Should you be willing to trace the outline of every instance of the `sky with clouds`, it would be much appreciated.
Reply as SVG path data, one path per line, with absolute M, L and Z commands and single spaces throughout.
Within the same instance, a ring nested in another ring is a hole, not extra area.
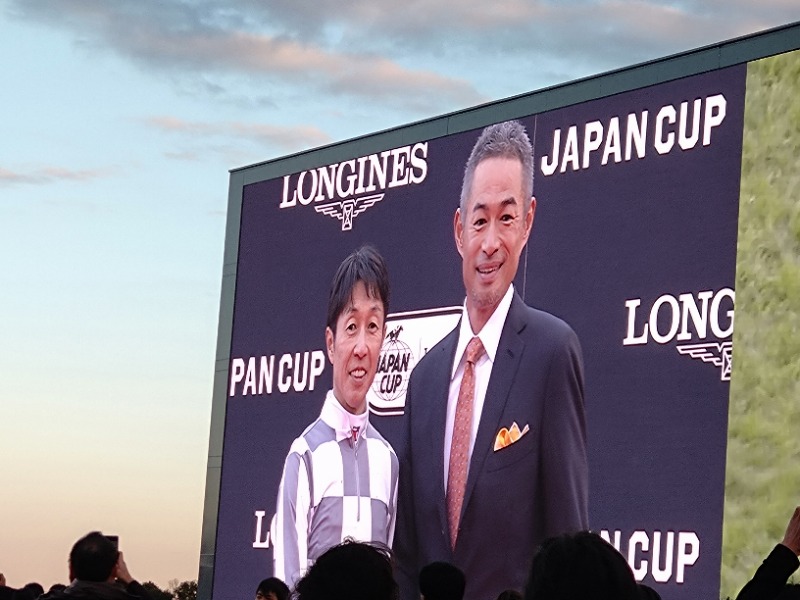
M 13 587 L 35 580 L 47 585 L 67 579 L 66 556 L 73 541 L 93 528 L 117 534 L 134 577 L 163 584 L 197 577 L 229 169 L 239 167 L 800 20 L 799 0 L 689 0 L 672 2 L 605 0 L 511 0 L 499 3 L 465 0 L 352 1 L 270 0 L 188 1 L 0 0 L 0 76 L 3 82 L 0 127 L 0 239 L 4 281 L 0 288 L 0 392 L 1 424 L 0 569 Z

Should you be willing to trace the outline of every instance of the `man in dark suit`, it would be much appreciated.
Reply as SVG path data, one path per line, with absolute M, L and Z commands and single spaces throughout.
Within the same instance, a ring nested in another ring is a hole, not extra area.
M 477 141 L 466 166 L 459 207 L 454 216 L 455 243 L 461 257 L 466 299 L 460 324 L 422 358 L 411 375 L 406 401 L 404 431 L 400 452 L 399 516 L 395 542 L 403 599 L 419 598 L 415 583 L 419 567 L 435 561 L 452 562 L 466 574 L 465 600 L 491 600 L 507 588 L 523 589 L 530 562 L 539 544 L 547 537 L 588 528 L 588 479 L 581 351 L 576 335 L 563 320 L 525 305 L 512 286 L 521 254 L 532 228 L 536 203 L 532 195 L 533 167 L 532 148 L 523 125 L 512 121 L 487 127 Z

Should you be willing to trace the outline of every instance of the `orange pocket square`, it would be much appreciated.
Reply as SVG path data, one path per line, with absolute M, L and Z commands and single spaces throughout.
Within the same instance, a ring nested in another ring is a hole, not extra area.
M 529 427 L 527 423 L 521 431 L 516 422 L 513 422 L 510 428 L 501 428 L 497 433 L 494 444 L 494 451 L 500 450 L 518 441 L 522 437 L 529 432 Z

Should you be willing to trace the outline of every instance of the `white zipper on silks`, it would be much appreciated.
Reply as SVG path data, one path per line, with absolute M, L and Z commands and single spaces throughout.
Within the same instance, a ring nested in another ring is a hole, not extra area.
M 355 473 L 355 477 L 357 492 L 357 521 L 360 521 L 360 481 L 358 459 L 357 453 L 359 444 L 359 439 L 360 427 L 355 426 L 351 428 L 351 440 L 354 453 Z

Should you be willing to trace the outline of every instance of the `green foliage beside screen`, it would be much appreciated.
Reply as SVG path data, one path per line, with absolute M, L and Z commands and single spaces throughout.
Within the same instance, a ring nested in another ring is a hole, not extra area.
M 800 50 L 748 64 L 738 239 L 733 373 L 731 385 L 724 521 L 721 597 L 734 597 L 775 544 L 779 542 L 796 505 L 800 504 L 800 99 Z

